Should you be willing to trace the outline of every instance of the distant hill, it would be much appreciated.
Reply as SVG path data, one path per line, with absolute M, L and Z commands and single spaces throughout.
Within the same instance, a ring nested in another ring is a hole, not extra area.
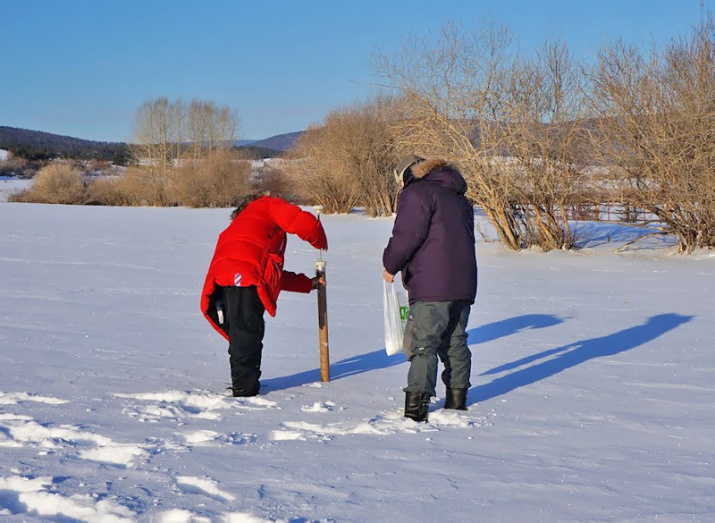
M 272 137 L 260 140 L 251 140 L 245 139 L 236 141 L 234 147 L 244 153 L 244 156 L 249 159 L 263 159 L 282 156 L 288 150 L 292 147 L 303 131 L 300 131 L 272 136 Z
M 0 148 L 10 151 L 15 155 L 32 160 L 41 160 L 61 157 L 83 159 L 99 159 L 112 161 L 116 164 L 124 164 L 129 157 L 128 147 L 125 143 L 93 141 L 38 131 L 22 129 L 4 126 L 0 126 Z
M 33 160 L 43 160 L 60 157 L 83 159 L 96 159 L 109 160 L 116 164 L 125 164 L 129 157 L 129 150 L 127 144 L 122 142 L 104 142 L 83 139 L 39 131 L 30 130 L 5 126 L 0 126 L 0 149 L 11 151 L 14 155 Z M 247 157 L 256 159 L 277 156 L 291 148 L 303 131 L 282 134 L 259 140 L 240 140 L 235 142 L 234 146 L 244 151 Z
M 294 132 L 277 135 L 264 139 L 255 141 L 251 141 L 249 145 L 252 147 L 280 151 L 286 151 L 292 147 L 298 138 L 298 137 L 302 135 L 304 131 L 297 131 L 299 132 Z
M 281 157 L 285 151 L 274 150 L 276 149 L 270 149 L 263 147 L 257 147 L 252 144 L 248 145 L 238 146 L 234 148 L 241 153 L 241 157 L 250 160 L 260 160 L 268 158 L 272 158 Z

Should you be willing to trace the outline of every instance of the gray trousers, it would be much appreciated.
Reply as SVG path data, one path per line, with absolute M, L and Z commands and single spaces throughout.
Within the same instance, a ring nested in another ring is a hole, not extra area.
M 408 359 L 411 363 L 408 375 L 408 384 L 404 392 L 429 393 L 431 397 L 436 395 L 436 384 L 439 358 L 444 365 L 442 380 L 447 388 L 466 389 L 470 388 L 471 353 L 467 345 L 467 335 L 466 330 L 471 306 L 470 302 L 460 301 L 450 302 L 416 302 L 411 305 L 405 332 L 404 349 Z

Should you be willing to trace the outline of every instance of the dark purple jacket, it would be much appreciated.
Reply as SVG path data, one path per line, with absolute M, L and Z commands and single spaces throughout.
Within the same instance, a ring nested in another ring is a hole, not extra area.
M 473 207 L 464 195 L 468 186 L 457 169 L 440 160 L 427 160 L 412 167 L 413 180 L 401 191 L 397 214 L 391 238 L 383 254 L 383 265 L 390 274 L 402 273 L 402 280 L 409 293 L 409 302 L 466 300 L 473 304 L 476 295 L 477 281 Z

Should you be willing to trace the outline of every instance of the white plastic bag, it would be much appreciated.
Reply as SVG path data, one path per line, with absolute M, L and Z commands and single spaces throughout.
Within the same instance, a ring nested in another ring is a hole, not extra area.
M 405 326 L 409 313 L 409 306 L 407 292 L 400 287 L 399 292 L 394 283 L 389 283 L 383 280 L 383 299 L 385 334 L 385 349 L 388 355 L 393 355 L 403 350 L 403 341 L 405 330 Z

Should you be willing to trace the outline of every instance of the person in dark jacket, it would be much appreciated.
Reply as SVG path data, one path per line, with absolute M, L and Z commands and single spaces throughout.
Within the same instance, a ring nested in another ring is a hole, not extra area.
M 201 310 L 208 321 L 229 343 L 229 349 L 233 396 L 253 396 L 258 395 L 264 331 L 264 311 L 275 317 L 278 296 L 281 290 L 308 293 L 325 281 L 283 270 L 287 233 L 294 233 L 317 249 L 327 249 L 327 239 L 321 223 L 315 216 L 280 198 L 272 197 L 267 193 L 258 193 L 246 197 L 232 213 L 230 225 L 220 234 L 202 291 Z
M 403 283 L 409 294 L 410 312 L 406 328 L 404 349 L 410 363 L 407 381 L 404 416 L 417 421 L 427 421 L 430 398 L 436 395 L 438 359 L 445 365 L 441 376 L 446 388 L 445 409 L 466 410 L 467 391 L 470 386 L 471 353 L 468 348 L 466 330 L 471 306 L 475 301 L 477 282 L 473 205 L 464 197 L 468 186 L 457 168 L 442 160 L 427 160 L 415 155 L 409 155 L 398 164 L 394 174 L 401 191 L 392 236 L 383 254 L 384 279 L 390 283 L 400 271 Z

